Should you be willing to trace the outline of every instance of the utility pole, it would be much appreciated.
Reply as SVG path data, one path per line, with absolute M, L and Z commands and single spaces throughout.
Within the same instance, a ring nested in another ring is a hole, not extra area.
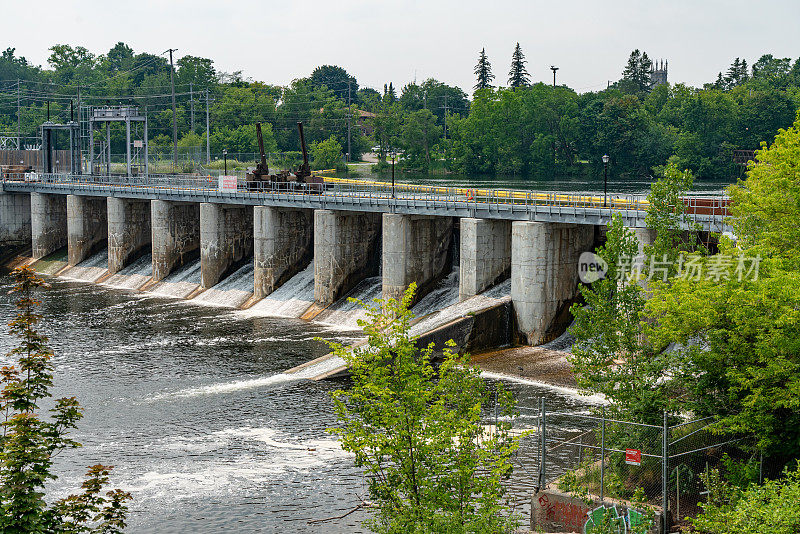
M 444 97 L 444 140 L 447 140 L 447 123 L 446 125 L 447 111 L 448 107 L 447 106 L 447 94 L 445 94 Z
M 194 132 L 195 130 L 195 118 L 194 109 L 193 88 L 193 84 L 194 83 L 190 82 L 190 99 L 191 121 L 191 131 Z
M 210 164 L 210 133 L 209 110 L 209 98 L 208 87 L 205 91 L 206 111 L 206 152 L 207 160 L 206 165 Z
M 175 90 L 174 83 L 174 76 L 173 53 L 176 49 L 170 49 L 168 50 L 170 57 L 170 74 L 171 88 L 173 132 L 173 172 L 177 172 L 178 165 L 177 164 L 178 159 L 177 152 L 177 133 L 176 110 Z
M 21 111 L 20 98 L 20 81 L 18 77 L 17 82 L 17 150 L 22 150 L 21 143 L 21 126 L 20 115 Z
M 552 70 L 553 74 L 553 87 L 557 86 L 556 85 L 556 71 L 559 70 L 559 67 L 553 66 L 551 65 L 550 69 Z
M 351 145 L 351 85 L 349 80 L 348 82 L 348 105 L 347 128 L 348 133 L 347 144 L 347 162 L 350 163 Z

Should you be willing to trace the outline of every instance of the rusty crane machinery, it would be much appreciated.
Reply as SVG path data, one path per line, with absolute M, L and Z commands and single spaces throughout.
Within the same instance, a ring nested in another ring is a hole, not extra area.
M 295 172 L 285 169 L 271 175 L 266 158 L 260 122 L 256 124 L 256 131 L 260 155 L 260 159 L 255 168 L 249 169 L 246 178 L 247 189 L 251 191 L 270 191 L 281 190 L 316 193 L 321 193 L 324 188 L 324 177 L 312 175 L 309 163 L 302 122 L 297 122 L 303 158 L 303 162 Z

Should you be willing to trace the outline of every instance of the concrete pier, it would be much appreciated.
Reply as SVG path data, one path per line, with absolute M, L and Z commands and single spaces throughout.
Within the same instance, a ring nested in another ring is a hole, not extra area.
M 67 220 L 66 197 L 62 195 L 41 193 L 30 193 L 32 248 L 32 259 L 39 259 L 67 245 Z
M 530 345 L 536 345 L 546 342 L 572 321 L 567 309 L 577 294 L 578 278 L 577 260 L 582 252 L 591 250 L 594 238 L 594 226 L 519 221 L 512 224 L 511 295 L 520 340 Z
M 254 297 L 258 299 L 266 297 L 287 280 L 305 268 L 313 258 L 313 210 L 292 209 L 262 206 L 255 206 L 253 216 L 254 262 Z
M 160 281 L 167 277 L 175 267 L 181 265 L 191 257 L 197 254 L 200 247 L 200 205 L 196 203 L 182 203 L 160 200 L 151 200 L 151 217 L 152 267 L 154 281 Z
M 89 257 L 104 245 L 107 238 L 106 199 L 101 197 L 95 197 L 68 195 L 66 198 L 68 265 L 73 266 L 77 265 Z
M 142 254 L 151 241 L 151 210 L 150 201 L 144 200 L 109 197 L 107 201 L 108 233 L 108 270 L 111 275 L 118 272 Z
M 414 281 L 417 285 L 415 301 L 427 294 L 435 283 L 450 270 L 450 254 L 453 232 L 453 223 L 450 217 L 434 217 L 383 213 L 382 218 L 383 229 L 382 250 L 382 295 L 384 299 L 401 297 L 408 286 Z
M 201 287 L 205 289 L 212 287 L 230 273 L 232 269 L 253 253 L 253 207 L 208 203 L 200 203 Z
M 506 278 L 510 275 L 511 263 L 511 221 L 469 218 L 462 218 L 460 222 L 460 261 L 459 298 L 463 301 L 482 292 Z
M 22 246 L 30 243 L 31 235 L 31 219 L 30 194 L 23 193 L 19 194 L 0 192 L 0 246 Z
M 379 247 L 381 220 L 379 213 L 353 212 L 326 210 L 315 210 L 314 215 L 314 262 L 315 280 L 314 299 L 319 306 L 328 306 L 351 289 L 366 277 L 377 275 L 379 266 Z

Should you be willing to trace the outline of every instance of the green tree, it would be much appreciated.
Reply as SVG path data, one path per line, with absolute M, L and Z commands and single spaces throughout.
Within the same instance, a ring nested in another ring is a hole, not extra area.
M 418 170 L 425 171 L 429 168 L 431 161 L 431 152 L 434 146 L 441 139 L 442 129 L 436 123 L 436 118 L 429 110 L 424 109 L 406 115 L 403 121 L 401 137 L 401 145 L 405 149 L 406 163 L 410 167 Z
M 511 471 L 510 456 L 518 444 L 507 435 L 510 425 L 506 419 L 515 413 L 511 396 L 502 389 L 498 393 L 499 422 L 493 432 L 488 433 L 480 418 L 489 400 L 488 391 L 477 369 L 468 365 L 468 359 L 452 352 L 452 340 L 444 349 L 444 359 L 438 369 L 433 364 L 433 345 L 420 349 L 409 332 L 412 315 L 408 310 L 415 288 L 413 283 L 400 301 L 386 300 L 368 310 L 368 321 L 359 321 L 368 337 L 368 343 L 357 348 L 331 344 L 334 352 L 348 363 L 352 376 L 352 386 L 333 394 L 335 410 L 340 426 L 331 430 L 341 437 L 342 448 L 355 454 L 355 463 L 367 474 L 370 499 L 379 507 L 377 513 L 368 525 L 380 533 L 485 533 L 508 532 L 515 527 L 516 519 L 503 505 L 502 479 Z
M 512 60 L 509 74 L 508 83 L 510 88 L 525 87 L 530 86 L 530 75 L 526 69 L 525 65 L 527 62 L 518 42 L 517 42 L 512 56 Z
M 495 77 L 492 73 L 491 69 L 491 65 L 485 53 L 485 48 L 483 48 L 480 53 L 477 65 L 475 66 L 474 71 L 477 78 L 477 82 L 474 88 L 476 91 L 493 87 L 492 82 Z
M 310 77 L 311 83 L 316 87 L 320 88 L 325 87 L 333 92 L 335 97 L 347 102 L 349 90 L 352 101 L 355 101 L 359 86 L 355 77 L 347 73 L 345 69 L 341 67 L 332 65 L 323 65 L 315 68 Z
M 342 147 L 334 135 L 323 141 L 311 143 L 310 150 L 312 160 L 312 164 L 315 169 L 334 169 L 342 166 Z
M 100 495 L 111 467 L 97 465 L 90 468 L 81 494 L 68 497 L 48 505 L 45 490 L 46 483 L 57 478 L 53 471 L 53 459 L 60 451 L 81 446 L 69 437 L 69 432 L 75 429 L 82 416 L 80 405 L 74 396 L 53 400 L 49 418 L 42 415 L 41 403 L 50 397 L 53 383 L 52 351 L 47 344 L 47 338 L 35 329 L 42 317 L 35 311 L 38 304 L 34 292 L 46 285 L 28 266 L 14 271 L 17 315 L 9 324 L 10 334 L 20 339 L 20 344 L 7 355 L 18 363 L 2 368 L 0 374 L 4 385 L 0 399 L 0 410 L 4 414 L 3 431 L 0 443 L 0 531 L 8 533 L 73 532 L 113 533 L 123 532 L 127 512 L 126 502 L 132 496 L 118 489 Z
M 744 488 L 740 488 L 721 479 L 718 471 L 713 470 L 706 474 L 705 481 L 708 491 L 708 497 L 705 503 L 701 503 L 703 510 L 697 517 L 691 520 L 693 530 L 705 534 L 792 534 L 800 531 L 800 468 L 796 467 L 792 470 L 786 472 L 784 478 L 777 480 L 768 480 L 762 485 L 751 485 Z
M 800 388 L 800 314 L 796 298 L 800 291 L 800 273 L 796 259 L 800 253 L 800 231 L 796 222 L 800 214 L 800 205 L 787 199 L 797 198 L 800 192 L 800 124 L 799 119 L 792 128 L 780 131 L 772 145 L 760 151 L 744 182 L 730 188 L 732 224 L 737 242 L 721 241 L 721 254 L 707 258 L 705 268 L 717 267 L 718 276 L 688 277 L 676 280 L 671 286 L 656 288 L 648 306 L 648 314 L 656 325 L 651 334 L 658 344 L 680 343 L 679 366 L 674 372 L 689 392 L 687 408 L 699 416 L 717 416 L 719 420 L 715 427 L 719 432 L 756 435 L 760 449 L 778 464 L 797 457 L 800 450 L 800 397 L 794 393 Z M 730 268 L 727 275 L 719 266 Z
M 637 95 L 642 97 L 648 93 L 651 87 L 650 73 L 653 66 L 652 62 L 646 53 L 635 49 L 630 55 L 627 63 L 620 80 L 616 85 L 624 92 Z

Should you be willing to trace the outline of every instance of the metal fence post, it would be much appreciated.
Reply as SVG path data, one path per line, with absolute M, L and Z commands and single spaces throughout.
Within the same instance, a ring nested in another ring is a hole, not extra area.
M 540 412 L 541 416 L 540 421 L 540 450 L 541 448 L 539 478 L 538 484 L 540 491 L 545 488 L 546 482 L 546 406 L 545 399 L 541 397 L 540 406 Z
M 668 429 L 667 412 L 665 409 L 663 416 L 662 441 L 662 534 L 668 534 L 668 496 L 667 492 L 668 472 L 668 461 L 669 457 L 668 452 Z
M 605 412 L 605 406 L 602 407 L 602 416 L 601 439 L 601 453 L 600 476 L 600 499 L 602 505 L 604 502 L 604 483 L 605 461 L 605 431 L 606 427 Z

